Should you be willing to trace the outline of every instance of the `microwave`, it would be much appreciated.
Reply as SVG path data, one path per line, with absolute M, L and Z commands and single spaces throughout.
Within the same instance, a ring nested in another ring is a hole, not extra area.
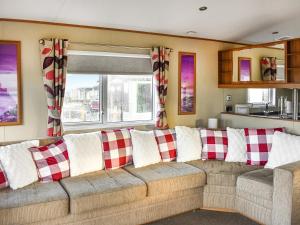
M 249 115 L 251 106 L 253 105 L 251 104 L 236 104 L 235 107 L 235 113 L 240 114 L 244 114 Z

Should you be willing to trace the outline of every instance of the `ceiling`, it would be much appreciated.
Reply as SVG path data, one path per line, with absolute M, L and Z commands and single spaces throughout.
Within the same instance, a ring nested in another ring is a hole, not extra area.
M 207 0 L 107 0 L 14 0 L 0 0 L 0 18 L 5 18 L 35 20 L 66 23 L 124 29 L 180 35 L 188 36 L 187 31 L 196 31 L 197 33 L 190 36 L 248 43 L 257 43 L 273 41 L 276 37 L 287 36 L 300 37 L 300 0 Z M 200 12 L 198 9 L 202 6 L 207 6 L 209 10 Z M 279 31 L 278 35 L 272 35 L 272 31 Z

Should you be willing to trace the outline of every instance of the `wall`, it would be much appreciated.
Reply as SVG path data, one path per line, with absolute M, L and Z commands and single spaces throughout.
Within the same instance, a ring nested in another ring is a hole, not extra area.
M 171 56 L 169 77 L 168 96 L 166 108 L 170 126 L 180 125 L 195 126 L 196 120 L 205 127 L 208 117 L 218 116 L 223 109 L 223 90 L 217 88 L 218 70 L 218 51 L 226 48 L 238 47 L 231 44 L 212 41 L 181 38 L 128 32 L 61 26 L 27 23 L 0 21 L 0 40 L 19 40 L 21 41 L 23 102 L 24 124 L 19 126 L 14 126 L 0 127 L 0 142 L 4 141 L 19 140 L 33 138 L 42 138 L 46 136 L 47 119 L 46 98 L 44 92 L 40 65 L 39 44 L 39 39 L 53 37 L 62 38 L 66 38 L 73 42 L 102 43 L 138 46 L 146 46 L 150 47 L 158 45 L 162 45 L 170 47 L 174 49 Z M 197 94 L 196 99 L 197 103 L 196 114 L 192 115 L 181 116 L 177 115 L 178 51 L 197 52 Z M 80 47 L 71 44 L 70 49 L 76 49 Z
M 289 121 L 287 120 L 269 119 L 255 117 L 251 117 L 236 115 L 226 114 L 222 114 L 221 117 L 222 123 L 222 127 L 229 127 L 242 128 L 246 127 L 251 128 L 256 128 L 261 127 L 266 128 L 285 127 L 288 133 L 292 133 L 295 134 L 300 135 L 300 121 Z
M 224 98 L 225 100 L 227 95 L 231 95 L 232 97 L 232 103 L 233 105 L 238 104 L 243 104 L 247 103 L 248 99 L 247 92 L 248 89 L 244 88 L 246 89 L 224 89 L 223 93 L 224 95 L 223 99 Z M 287 97 L 287 100 L 292 101 L 292 93 L 293 93 L 292 89 L 281 89 L 277 88 L 276 91 L 276 106 L 278 103 L 278 99 L 280 96 L 284 96 Z
M 233 51 L 233 81 L 238 81 L 238 58 L 240 57 L 244 57 L 251 58 L 251 81 L 261 81 L 261 68 L 260 61 L 262 57 L 275 57 L 280 60 L 284 59 L 284 51 L 283 49 L 265 48 L 254 48 L 252 49 L 248 49 L 237 51 Z

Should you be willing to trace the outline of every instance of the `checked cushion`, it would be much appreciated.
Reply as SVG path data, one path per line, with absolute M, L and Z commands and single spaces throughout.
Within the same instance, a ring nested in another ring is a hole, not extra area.
M 129 129 L 116 129 L 118 130 L 102 131 L 101 132 L 103 147 L 103 152 L 105 167 L 106 170 L 108 170 L 120 168 L 132 163 L 132 143 L 130 134 Z
M 67 147 L 63 139 L 62 139 L 54 143 L 44 146 L 37 147 L 33 147 L 29 148 L 31 152 L 38 171 L 38 175 L 41 182 L 45 183 L 48 182 L 58 181 L 66 177 L 70 176 L 70 171 L 69 158 L 68 154 Z
M 273 135 L 274 135 L 275 131 L 284 132 L 284 128 L 255 129 L 245 128 L 244 131 L 246 140 L 247 148 L 247 164 L 250 165 L 258 165 L 263 166 L 267 163 L 269 154 L 270 150 L 271 151 Z

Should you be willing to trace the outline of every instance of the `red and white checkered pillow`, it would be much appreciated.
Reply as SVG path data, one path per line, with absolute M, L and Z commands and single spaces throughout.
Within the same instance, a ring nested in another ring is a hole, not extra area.
M 3 168 L 0 162 L 0 189 L 1 189 L 5 188 L 9 186 L 7 178 Z
M 70 171 L 69 158 L 66 144 L 65 144 L 63 138 L 55 143 L 44 146 L 37 147 L 33 147 L 29 149 L 31 152 L 38 171 L 39 180 L 44 183 L 49 182 L 57 181 L 65 177 L 70 176 Z
M 103 144 L 103 153 L 105 165 L 105 169 L 108 170 L 120 168 L 132 163 L 132 143 L 130 134 L 129 129 L 117 129 L 119 130 L 101 131 L 102 142 Z
M 228 142 L 227 133 L 228 132 L 219 130 L 220 131 L 215 130 L 201 129 L 200 132 L 202 142 L 203 146 L 202 153 L 202 159 L 224 160 L 226 156 L 228 147 Z
M 259 165 L 263 166 L 266 164 L 268 160 L 268 156 L 271 149 L 272 143 L 273 135 L 275 131 L 284 132 L 284 128 L 264 129 L 252 129 L 246 128 L 244 129 L 247 147 L 247 164 L 250 165 Z
M 154 131 L 155 135 L 156 142 L 157 142 L 161 157 L 163 162 L 167 162 L 174 161 L 176 158 L 176 134 L 174 129 L 166 129 L 164 130 L 156 130 Z

